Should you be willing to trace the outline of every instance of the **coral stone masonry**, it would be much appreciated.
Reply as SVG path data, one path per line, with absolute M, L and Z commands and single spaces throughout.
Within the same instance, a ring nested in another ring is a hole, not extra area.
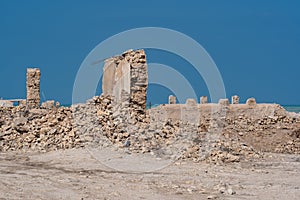
M 27 71 L 27 106 L 29 109 L 34 108 L 38 108 L 40 105 L 40 78 L 41 72 L 40 74 L 40 69 L 36 68 L 28 68 Z
M 146 111 L 146 95 L 148 84 L 148 74 L 146 60 L 146 56 L 144 50 L 128 50 L 121 55 L 110 58 L 105 61 L 105 65 L 103 71 L 102 89 L 104 95 L 109 95 L 113 97 L 113 101 L 115 105 L 118 105 L 125 102 L 125 101 L 129 103 L 130 115 L 145 115 Z

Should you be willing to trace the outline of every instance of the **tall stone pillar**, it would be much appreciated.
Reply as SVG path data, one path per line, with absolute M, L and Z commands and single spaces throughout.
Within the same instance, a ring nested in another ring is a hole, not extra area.
M 40 105 L 40 69 L 36 68 L 28 68 L 27 71 L 27 107 L 30 109 L 34 108 L 38 108 Z

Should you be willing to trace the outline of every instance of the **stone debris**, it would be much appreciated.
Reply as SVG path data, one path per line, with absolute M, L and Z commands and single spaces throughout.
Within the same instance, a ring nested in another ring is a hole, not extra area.
M 190 98 L 186 100 L 186 105 L 189 106 L 196 106 L 197 104 L 196 100 L 191 98 Z
M 248 99 L 246 104 L 239 104 L 239 96 L 233 96 L 231 105 L 228 99 L 221 99 L 218 104 L 207 104 L 207 97 L 201 97 L 199 105 L 194 99 L 188 99 L 185 104 L 176 104 L 176 97 L 169 96 L 169 104 L 146 110 L 146 93 L 148 85 L 148 77 L 145 51 L 141 50 L 134 51 L 130 50 L 119 56 L 108 59 L 104 67 L 103 86 L 103 94 L 94 97 L 83 104 L 77 104 L 70 107 L 60 107 L 59 103 L 54 101 L 48 101 L 39 106 L 39 82 L 40 72 L 36 69 L 27 69 L 27 106 L 23 104 L 15 107 L 0 107 L 0 151 L 47 151 L 83 147 L 91 145 L 104 147 L 113 146 L 131 153 L 148 153 L 159 158 L 184 160 L 189 159 L 196 162 L 205 161 L 212 163 L 228 163 L 260 158 L 264 151 L 286 153 L 300 153 L 300 116 L 286 112 L 281 106 L 274 104 L 257 104 L 254 98 Z M 234 194 L 234 192 L 227 189 L 227 194 Z
M 72 113 L 70 108 L 65 108 L 63 107 L 55 109 L 34 109 L 28 110 L 24 107 L 14 107 L 9 109 L 5 108 L 1 108 L 0 124 L 2 124 L 0 130 L 0 151 L 23 150 L 29 150 L 48 151 L 52 150 L 73 148 L 79 145 L 79 136 L 75 134 L 72 122 Z

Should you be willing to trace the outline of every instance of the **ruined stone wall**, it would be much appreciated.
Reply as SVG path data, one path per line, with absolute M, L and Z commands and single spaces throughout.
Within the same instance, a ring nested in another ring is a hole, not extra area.
M 27 106 L 29 109 L 34 108 L 38 108 L 40 105 L 40 70 L 37 68 L 28 68 L 27 71 Z
M 131 106 L 136 114 L 142 116 L 140 117 L 144 117 L 141 115 L 145 115 L 146 111 L 146 96 L 148 84 L 148 74 L 146 60 L 146 56 L 144 50 L 140 50 L 136 51 L 132 51 L 125 54 L 125 59 L 129 62 L 131 66 L 130 73 L 131 82 L 130 83 L 130 98 Z
M 141 121 L 145 117 L 146 111 L 146 95 L 148 83 L 148 74 L 146 60 L 146 56 L 144 50 L 130 50 L 125 52 L 121 55 L 107 59 L 105 63 L 104 70 L 102 85 L 103 94 L 112 96 L 115 107 L 118 109 L 123 106 L 119 105 L 128 102 L 128 108 L 130 108 L 129 115 L 135 118 L 138 118 L 137 121 Z
M 130 50 L 121 55 L 106 60 L 103 79 L 103 95 L 88 100 L 86 104 L 74 105 L 70 108 L 60 107 L 53 101 L 44 102 L 40 107 L 40 71 L 36 69 L 27 69 L 27 107 L 37 109 L 28 109 L 24 106 L 9 107 L 0 107 L 0 151 L 21 150 L 39 150 L 43 151 L 81 147 L 88 145 L 104 146 L 111 145 L 124 148 L 131 152 L 151 153 L 152 155 L 169 157 L 180 154 L 182 159 L 202 160 L 205 153 L 205 159 L 235 161 L 242 156 L 252 157 L 258 155 L 251 145 L 256 145 L 262 138 L 269 143 L 269 148 L 265 148 L 265 144 L 256 147 L 259 152 L 262 146 L 268 152 L 279 152 L 300 153 L 300 115 L 287 112 L 280 106 L 275 104 L 257 104 L 254 98 L 249 98 L 245 104 L 239 104 L 236 98 L 231 105 L 228 99 L 221 99 L 218 104 L 207 103 L 207 97 L 202 97 L 199 104 L 193 99 L 187 99 L 186 104 L 176 104 L 176 98 L 171 96 L 169 103 L 146 111 L 146 94 L 148 82 L 147 66 L 145 52 L 141 50 L 134 51 Z M 279 135 L 276 139 L 274 136 L 274 129 Z

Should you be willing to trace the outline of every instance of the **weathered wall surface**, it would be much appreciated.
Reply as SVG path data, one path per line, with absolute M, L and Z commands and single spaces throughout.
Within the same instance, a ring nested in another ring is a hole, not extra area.
M 237 115 L 242 115 L 243 117 L 255 120 L 266 117 L 270 117 L 278 115 L 286 116 L 288 112 L 285 111 L 280 105 L 276 104 L 257 104 L 254 106 L 250 106 L 246 104 L 231 104 L 227 106 L 222 105 L 218 104 L 208 103 L 210 104 L 199 104 L 195 105 L 183 104 L 167 104 L 156 107 L 149 110 L 150 115 L 153 121 L 161 120 L 165 121 L 169 119 L 175 120 L 190 121 L 191 117 L 189 116 L 198 116 L 197 123 L 200 121 L 201 116 L 205 116 L 206 118 L 215 117 L 225 117 L 229 113 Z M 226 112 L 220 112 L 225 111 Z
M 116 109 L 119 109 L 120 105 L 125 103 L 127 100 L 128 104 L 128 108 L 130 108 L 129 115 L 135 117 L 145 117 L 146 111 L 146 95 L 148 83 L 148 75 L 145 52 L 142 50 L 131 50 L 124 52 L 121 56 L 117 56 L 106 60 L 104 68 L 104 72 L 102 84 L 103 94 L 112 96 Z
M 40 105 L 40 76 L 41 74 L 39 69 L 37 68 L 28 68 L 27 71 L 27 105 L 29 109 L 34 108 L 38 108 Z
M 13 102 L 6 100 L 0 100 L 0 107 L 13 107 Z

